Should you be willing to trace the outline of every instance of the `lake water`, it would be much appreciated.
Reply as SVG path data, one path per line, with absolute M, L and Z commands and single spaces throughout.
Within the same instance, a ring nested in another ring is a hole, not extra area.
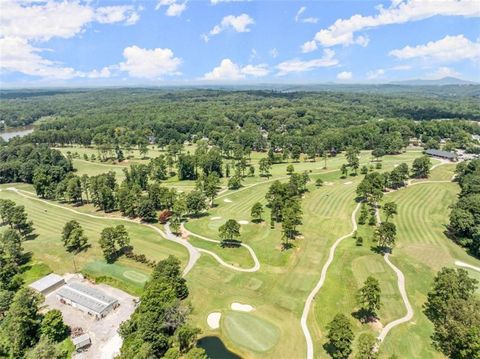
M 16 136 L 18 136 L 22 137 L 28 134 L 33 132 L 34 129 L 33 126 L 28 126 L 24 127 L 16 128 L 5 130 L 7 131 L 0 132 L 0 137 L 6 141 Z
M 212 359 L 242 359 L 241 357 L 227 349 L 224 344 L 219 337 L 215 336 L 209 336 L 201 338 L 198 342 L 197 346 L 204 349 L 208 357 Z

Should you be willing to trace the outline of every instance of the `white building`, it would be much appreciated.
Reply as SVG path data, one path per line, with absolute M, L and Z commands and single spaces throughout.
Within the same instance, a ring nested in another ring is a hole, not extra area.
M 118 300 L 105 294 L 100 290 L 78 283 L 72 282 L 59 289 L 56 293 L 56 297 L 61 303 L 70 305 L 81 310 L 86 313 L 93 316 L 97 319 L 103 318 L 110 312 L 119 306 Z
M 64 278 L 56 274 L 52 273 L 30 284 L 29 287 L 42 294 L 46 296 L 46 295 L 63 286 L 65 282 Z

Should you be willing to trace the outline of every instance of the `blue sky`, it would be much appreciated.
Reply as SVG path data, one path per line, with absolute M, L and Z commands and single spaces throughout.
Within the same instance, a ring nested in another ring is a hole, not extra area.
M 83 85 L 184 85 L 208 83 L 272 83 L 281 82 L 310 83 L 329 82 L 352 83 L 380 82 L 417 78 L 433 79 L 451 76 L 480 82 L 480 1 L 474 0 L 319 1 L 163 0 L 139 1 L 62 1 L 0 0 L 0 79 L 2 87 L 20 86 Z

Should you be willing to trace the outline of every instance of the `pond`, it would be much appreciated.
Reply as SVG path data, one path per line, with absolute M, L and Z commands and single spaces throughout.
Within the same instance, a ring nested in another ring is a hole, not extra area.
M 28 134 L 33 132 L 34 128 L 33 126 L 27 126 L 23 127 L 20 127 L 8 129 L 4 131 L 0 132 L 0 137 L 6 141 L 16 136 L 18 136 L 22 137 Z
M 197 346 L 205 350 L 208 358 L 213 359 L 242 359 L 241 357 L 234 353 L 228 350 L 220 338 L 216 336 L 208 336 L 202 338 L 198 341 Z

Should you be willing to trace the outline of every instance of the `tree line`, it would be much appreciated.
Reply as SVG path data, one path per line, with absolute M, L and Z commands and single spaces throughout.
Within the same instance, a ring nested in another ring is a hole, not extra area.
M 450 222 L 448 228 L 447 233 L 455 242 L 468 249 L 471 254 L 480 258 L 480 160 L 476 159 L 468 162 L 462 162 L 457 165 L 456 170 L 456 181 L 458 181 L 461 190 L 458 196 L 458 200 L 452 207 L 450 215 Z

